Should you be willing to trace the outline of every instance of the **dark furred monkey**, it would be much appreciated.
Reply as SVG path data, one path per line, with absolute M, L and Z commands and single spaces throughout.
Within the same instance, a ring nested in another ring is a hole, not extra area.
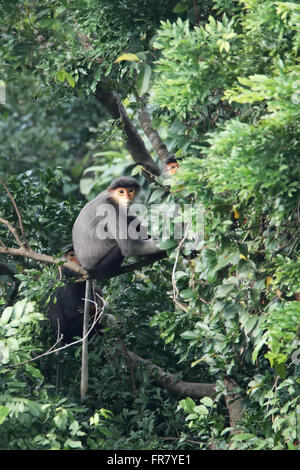
M 73 243 L 76 255 L 80 263 L 89 273 L 91 277 L 102 280 L 117 274 L 125 256 L 142 256 L 153 255 L 162 252 L 149 237 L 148 239 L 143 235 L 136 239 L 131 238 L 128 232 L 128 225 L 134 221 L 135 225 L 140 226 L 139 220 L 132 216 L 128 216 L 127 210 L 140 190 L 140 186 L 134 178 L 122 177 L 113 181 L 109 187 L 90 202 L 86 204 L 79 214 L 73 226 Z
M 60 277 L 65 281 L 65 285 L 57 288 L 51 298 L 47 314 L 53 331 L 63 335 L 62 343 L 68 343 L 72 342 L 74 337 L 81 337 L 83 330 L 83 315 L 85 292 L 85 282 L 74 282 L 68 279 L 74 277 L 74 273 L 66 268 L 62 267 L 60 270 Z M 74 252 L 73 246 L 69 245 L 65 250 L 64 256 L 67 260 L 79 263 Z M 91 303 L 91 316 L 95 311 L 95 305 Z

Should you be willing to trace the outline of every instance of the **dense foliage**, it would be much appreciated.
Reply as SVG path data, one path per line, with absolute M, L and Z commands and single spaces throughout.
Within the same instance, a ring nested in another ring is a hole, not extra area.
M 1 309 L 0 328 L 1 391 L 0 400 L 0 448 L 21 449 L 228 449 L 299 449 L 300 424 L 300 266 L 299 262 L 300 96 L 300 5 L 295 2 L 267 0 L 219 0 L 159 2 L 106 0 L 26 2 L 1 2 L 1 75 L 6 84 L 7 102 L 1 105 L 0 138 L 2 150 L 0 171 L 22 214 L 27 239 L 36 251 L 56 255 L 69 240 L 73 221 L 84 203 L 83 193 L 89 200 L 114 177 L 132 172 L 132 160 L 122 141 L 121 127 L 111 120 L 93 96 L 99 82 L 119 93 L 129 114 L 142 135 L 137 116 L 142 100 L 149 101 L 154 123 L 169 150 L 181 158 L 179 171 L 171 182 L 170 193 L 154 182 L 150 186 L 138 175 L 151 202 L 202 203 L 205 211 L 205 238 L 196 256 L 180 256 L 170 247 L 168 259 L 137 273 L 116 278 L 102 288 L 119 328 L 106 327 L 102 336 L 93 338 L 90 348 L 90 386 L 87 400 L 81 404 L 78 395 L 80 376 L 80 346 L 74 346 L 56 358 L 53 353 L 33 362 L 25 362 L 49 349 L 54 342 L 45 315 L 50 293 L 57 284 L 55 268 L 18 258 L 2 257 L 17 274 L 18 294 L 7 276 L 0 276 Z M 156 385 L 143 368 L 133 372 L 124 353 L 124 346 L 186 381 L 216 383 L 216 396 L 197 399 L 176 396 Z M 236 393 L 243 398 L 244 413 L 234 432 L 224 401 L 226 377 L 234 379 Z M 2 186 L 0 216 L 17 225 L 16 213 Z M 55 391 L 55 362 L 62 361 L 64 375 L 61 390 Z M 5 226 L 0 226 L 0 239 L 9 246 L 15 242 Z M 181 303 L 173 303 L 174 278 Z

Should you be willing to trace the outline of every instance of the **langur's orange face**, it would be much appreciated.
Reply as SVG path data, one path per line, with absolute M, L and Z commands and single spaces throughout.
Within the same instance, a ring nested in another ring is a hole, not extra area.
M 79 262 L 75 254 L 74 250 L 70 250 L 65 254 L 67 255 L 65 255 L 68 260 L 73 262 L 77 264 L 79 264 Z
M 110 191 L 110 195 L 115 201 L 118 205 L 128 206 L 133 200 L 136 195 L 136 189 L 131 187 L 127 188 L 120 187 Z
M 167 167 L 167 171 L 169 175 L 173 175 L 176 174 L 179 168 L 179 164 L 175 162 L 173 163 L 168 163 L 170 164 L 166 165 Z

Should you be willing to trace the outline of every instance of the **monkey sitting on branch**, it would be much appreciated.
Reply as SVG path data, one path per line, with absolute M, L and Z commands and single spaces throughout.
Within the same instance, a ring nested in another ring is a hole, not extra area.
M 59 266 L 60 279 L 64 281 L 64 286 L 57 288 L 51 297 L 47 314 L 53 331 L 57 336 L 62 336 L 61 344 L 66 344 L 71 343 L 75 337 L 82 337 L 83 325 L 83 318 L 85 291 L 85 282 L 75 282 L 72 279 L 76 274 L 63 266 Z M 79 264 L 72 245 L 71 244 L 64 248 L 64 258 L 69 261 Z M 99 302 L 96 298 L 91 305 L 90 314 L 92 318 L 96 315 L 96 307 Z M 95 329 L 91 333 L 93 334 L 95 330 L 99 332 L 99 325 L 95 325 Z M 100 294 L 97 288 L 95 293 Z
M 140 191 L 140 186 L 134 178 L 122 177 L 113 181 L 108 188 L 91 201 L 85 205 L 79 214 L 74 224 L 72 233 L 75 254 L 79 262 L 86 270 L 91 278 L 105 280 L 126 272 L 126 265 L 123 269 L 121 265 L 125 257 L 136 256 L 145 256 L 153 262 L 158 259 L 165 257 L 166 252 L 159 249 L 152 239 L 148 237 L 138 218 L 128 214 L 128 209 Z M 88 385 L 88 344 L 87 337 L 91 292 L 91 280 L 86 280 L 83 326 L 81 384 L 81 400 L 85 398 Z
M 128 209 L 139 193 L 141 188 L 138 182 L 134 178 L 122 177 L 113 181 L 108 188 L 91 201 L 85 205 L 79 214 L 73 226 L 73 243 L 76 256 L 80 263 L 88 272 L 91 278 L 102 280 L 110 278 L 122 273 L 121 265 L 125 257 L 136 256 L 143 256 L 152 257 L 154 261 L 165 256 L 165 251 L 159 249 L 152 239 L 148 237 L 138 218 L 128 215 Z

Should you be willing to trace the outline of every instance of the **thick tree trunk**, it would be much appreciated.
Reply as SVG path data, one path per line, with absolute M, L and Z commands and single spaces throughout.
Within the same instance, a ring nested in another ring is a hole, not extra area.
M 224 381 L 227 389 L 227 394 L 225 397 L 225 401 L 228 411 L 229 415 L 230 425 L 232 429 L 231 434 L 237 433 L 237 426 L 243 415 L 243 400 L 240 394 L 236 393 L 234 390 L 237 386 L 236 382 L 230 378 L 226 378 Z

